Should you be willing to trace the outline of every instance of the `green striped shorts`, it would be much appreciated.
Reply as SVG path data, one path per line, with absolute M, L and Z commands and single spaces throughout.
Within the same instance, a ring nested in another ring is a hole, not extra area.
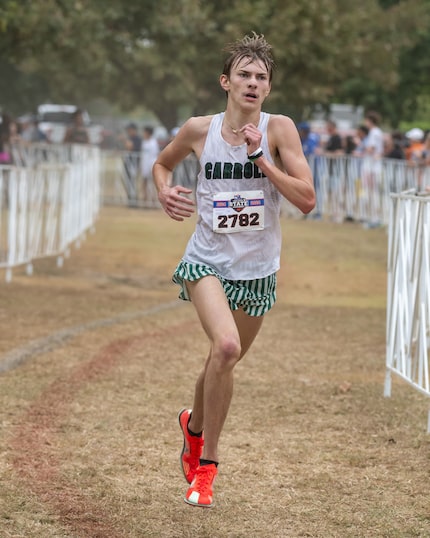
M 185 281 L 194 281 L 209 275 L 215 276 L 221 282 L 231 310 L 236 310 L 243 307 L 244 312 L 251 316 L 261 316 L 271 309 L 276 300 L 276 273 L 263 278 L 248 280 L 228 280 L 219 275 L 215 270 L 208 266 L 203 264 L 194 264 L 186 262 L 182 260 L 178 265 L 172 277 L 173 282 L 181 286 L 181 290 L 178 297 L 183 300 L 190 300 Z

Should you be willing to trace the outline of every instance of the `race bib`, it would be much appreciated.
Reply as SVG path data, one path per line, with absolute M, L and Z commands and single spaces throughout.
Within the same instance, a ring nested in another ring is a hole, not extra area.
M 264 229 L 264 193 L 261 189 L 254 191 L 244 191 L 222 192 L 214 195 L 213 204 L 213 231 L 217 233 L 231 233 L 243 231 L 255 231 Z

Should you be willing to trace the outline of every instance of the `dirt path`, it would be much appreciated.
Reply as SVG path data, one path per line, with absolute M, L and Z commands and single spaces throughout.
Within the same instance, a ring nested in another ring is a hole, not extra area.
M 175 301 L 176 289 L 170 282 L 170 274 L 182 250 L 193 223 L 178 227 L 156 212 L 147 213 L 105 208 L 96 230 L 60 271 L 50 259 L 38 263 L 31 279 L 18 270 L 11 285 L 0 285 L 1 315 L 0 364 L 9 364 L 0 376 L 0 401 L 2 409 L 2 434 L 0 440 L 0 535 L 4 537 L 212 537 L 430 537 L 428 450 L 430 442 L 425 430 L 427 401 L 404 384 L 394 380 L 392 399 L 383 399 L 385 343 L 385 231 L 362 229 L 359 225 L 343 226 L 305 221 L 284 223 L 284 258 L 279 280 L 278 304 L 268 316 L 253 349 L 237 369 L 234 399 L 221 444 L 221 462 L 214 509 L 207 511 L 191 508 L 181 501 L 186 487 L 178 468 L 180 438 L 175 415 L 182 406 L 190 404 L 195 376 L 206 354 L 206 342 L 191 306 Z

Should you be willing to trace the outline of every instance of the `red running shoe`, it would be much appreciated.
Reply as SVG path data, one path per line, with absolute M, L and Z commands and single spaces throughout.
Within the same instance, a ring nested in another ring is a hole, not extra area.
M 187 427 L 191 414 L 192 409 L 182 409 L 179 413 L 178 418 L 180 427 L 182 431 L 184 440 L 180 458 L 181 467 L 185 478 L 189 484 L 193 481 L 196 472 L 199 466 L 204 444 L 204 440 L 203 433 L 201 437 L 189 435 Z
M 194 506 L 205 507 L 211 507 L 213 504 L 213 485 L 215 478 L 217 475 L 217 468 L 215 464 L 201 465 L 196 471 L 194 479 L 189 488 L 184 499 L 186 503 Z

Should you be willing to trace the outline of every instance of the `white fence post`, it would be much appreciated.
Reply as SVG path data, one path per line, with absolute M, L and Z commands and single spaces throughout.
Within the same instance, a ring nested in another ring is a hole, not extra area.
M 414 194 L 410 192 L 391 195 L 391 205 L 388 236 L 386 354 L 386 374 L 384 392 L 385 396 L 391 396 L 391 373 L 396 374 L 426 396 L 430 396 L 429 358 L 430 335 L 430 198 L 428 194 Z M 430 434 L 430 410 L 427 429 Z

